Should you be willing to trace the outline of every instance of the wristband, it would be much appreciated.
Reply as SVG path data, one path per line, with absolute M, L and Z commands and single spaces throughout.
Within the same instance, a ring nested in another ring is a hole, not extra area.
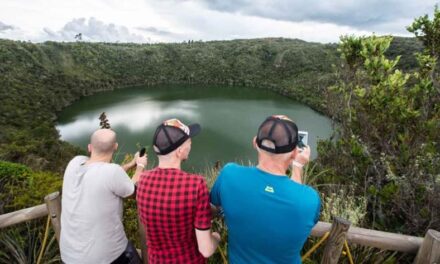
M 136 163 L 137 166 L 140 167 L 145 168 L 145 165 L 144 165 L 140 163 Z
M 304 164 L 301 163 L 295 160 L 292 162 L 292 165 L 299 168 L 303 168 Z

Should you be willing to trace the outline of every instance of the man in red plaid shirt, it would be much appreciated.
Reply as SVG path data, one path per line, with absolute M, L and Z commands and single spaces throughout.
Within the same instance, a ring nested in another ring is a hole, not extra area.
M 211 231 L 211 213 L 208 190 L 205 179 L 199 175 L 191 174 L 181 170 L 181 162 L 187 159 L 191 148 L 191 138 L 198 134 L 202 128 L 197 124 L 187 126 L 177 119 L 171 119 L 164 122 L 157 128 L 153 140 L 154 151 L 158 155 L 159 163 L 158 167 L 143 173 L 138 183 L 137 196 L 137 203 L 140 219 L 146 230 L 147 235 L 148 257 L 149 264 L 164 263 L 174 263 L 178 264 L 193 263 L 206 263 L 206 259 L 214 253 L 220 240 L 220 234 Z

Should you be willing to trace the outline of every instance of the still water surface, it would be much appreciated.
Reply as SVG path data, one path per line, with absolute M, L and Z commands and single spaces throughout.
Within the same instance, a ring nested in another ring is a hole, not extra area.
M 136 87 L 101 93 L 81 99 L 65 109 L 60 113 L 57 127 L 63 139 L 86 150 L 91 133 L 99 127 L 98 116 L 105 111 L 112 127 L 117 132 L 119 147 L 116 157 L 116 161 L 120 161 L 126 153 L 135 152 L 139 146 L 148 146 L 149 161 L 150 165 L 158 164 L 151 147 L 152 137 L 157 126 L 164 120 L 176 117 L 187 124 L 196 122 L 201 124 L 202 132 L 193 139 L 192 149 L 189 160 L 183 165 L 185 169 L 203 171 L 206 166 L 212 166 L 217 161 L 224 163 L 231 161 L 237 161 L 247 163 L 256 161 L 256 153 L 252 146 L 252 139 L 256 134 L 259 125 L 267 116 L 275 114 L 286 114 L 296 122 L 300 130 L 309 131 L 309 144 L 312 149 L 312 157 L 316 157 L 316 144 L 318 140 L 328 138 L 331 133 L 331 124 L 328 118 L 314 111 L 307 106 L 269 91 L 252 88 L 221 86 L 206 86 L 170 85 L 150 87 Z

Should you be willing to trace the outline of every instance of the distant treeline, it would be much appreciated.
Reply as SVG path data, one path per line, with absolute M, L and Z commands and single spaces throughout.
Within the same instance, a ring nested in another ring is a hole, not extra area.
M 88 43 L 83 42 L 67 43 L 47 42 L 38 44 L 0 39 L 0 159 L 23 163 L 35 169 L 61 171 L 66 163 L 79 149 L 59 140 L 59 134 L 55 128 L 56 117 L 59 111 L 79 98 L 103 91 L 138 85 L 150 85 L 176 83 L 195 84 L 220 84 L 238 86 L 247 86 L 272 90 L 302 102 L 321 112 L 326 113 L 326 101 L 324 95 L 326 88 L 334 82 L 334 67 L 341 66 L 336 44 L 321 44 L 292 39 L 273 38 L 265 39 L 201 42 L 192 42 L 176 44 L 134 44 Z M 414 38 L 395 38 L 388 53 L 390 57 L 402 55 L 399 68 L 411 69 L 417 65 L 413 53 L 422 49 L 422 45 Z

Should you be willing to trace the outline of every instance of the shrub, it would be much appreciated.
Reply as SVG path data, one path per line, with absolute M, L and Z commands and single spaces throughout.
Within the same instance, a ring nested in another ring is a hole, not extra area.
M 3 203 L 0 208 L 0 213 L 4 213 L 21 209 L 37 205 L 43 203 L 43 198 L 48 194 L 60 190 L 62 185 L 62 179 L 60 175 L 52 172 L 35 172 L 23 165 L 4 161 L 0 161 L 0 199 Z

